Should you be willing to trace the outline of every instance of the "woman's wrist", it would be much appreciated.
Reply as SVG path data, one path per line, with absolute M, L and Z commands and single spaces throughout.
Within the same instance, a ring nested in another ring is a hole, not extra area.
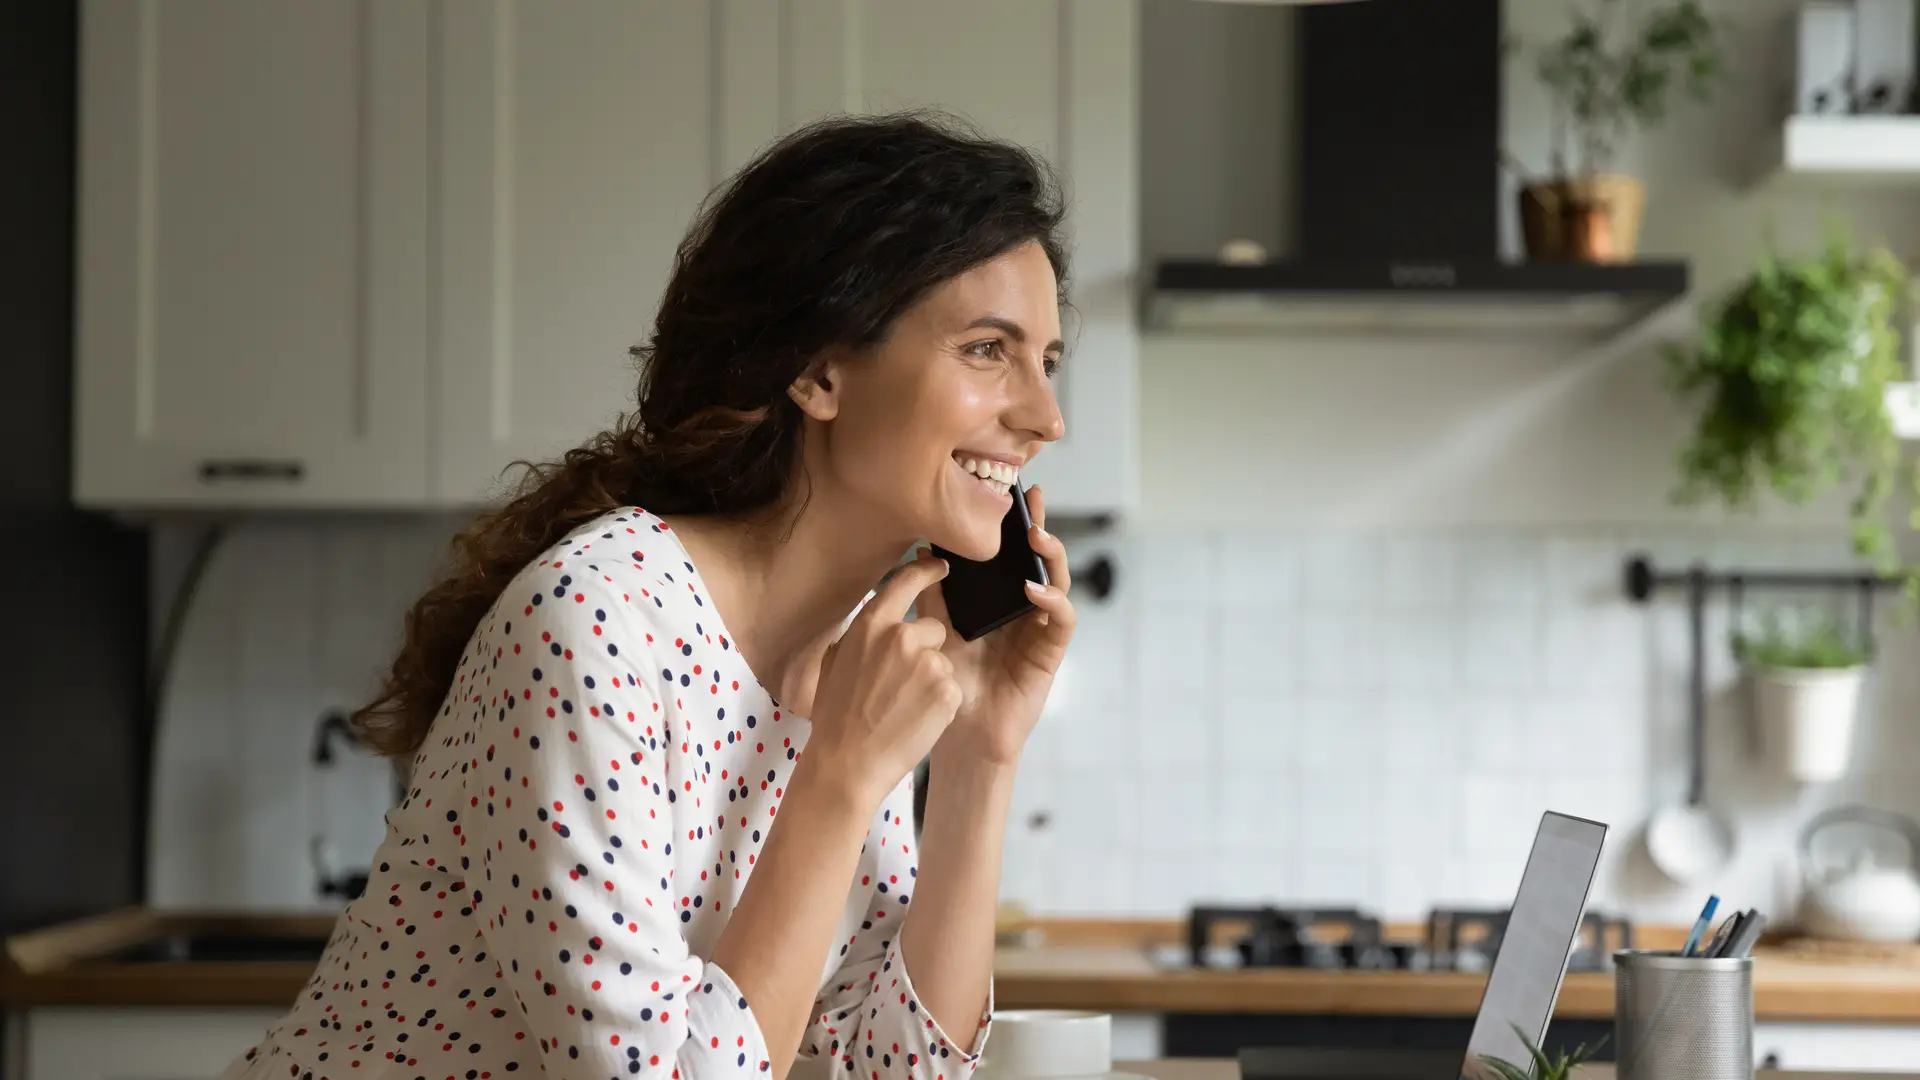
M 881 788 L 871 768 L 833 756 L 802 752 L 796 762 L 783 803 L 803 802 L 831 818 L 842 818 L 859 824 L 863 834 L 867 823 L 891 788 Z
M 1010 791 L 1018 766 L 1017 756 L 1010 760 L 1005 755 L 969 746 L 937 746 L 928 758 L 929 778 L 936 775 L 949 781 L 953 787 L 960 787 L 976 793 L 995 791 L 1004 788 Z
M 1016 740 L 1009 739 L 1001 732 L 984 733 L 955 725 L 947 730 L 936 743 L 930 755 L 931 766 L 952 769 L 979 769 L 991 772 L 999 770 L 1011 771 L 1017 768 L 1025 746 L 1024 736 Z

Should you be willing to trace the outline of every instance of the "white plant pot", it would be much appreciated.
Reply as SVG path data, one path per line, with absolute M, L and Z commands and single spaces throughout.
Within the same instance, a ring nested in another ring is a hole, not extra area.
M 1840 778 L 1848 769 L 1865 667 L 1841 669 L 1757 669 L 1749 672 L 1763 753 L 1788 776 L 1803 783 L 1827 782 Z

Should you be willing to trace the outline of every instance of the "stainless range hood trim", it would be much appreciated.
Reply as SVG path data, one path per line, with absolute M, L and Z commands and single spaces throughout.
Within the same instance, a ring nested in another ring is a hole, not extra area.
M 1277 330 L 1387 333 L 1416 332 L 1479 336 L 1546 336 L 1595 342 L 1611 340 L 1686 299 L 1690 274 L 1685 262 L 1646 262 L 1619 264 L 1539 263 L 1383 263 L 1230 265 L 1204 261 L 1162 261 L 1143 307 L 1149 330 L 1263 333 Z
M 1606 294 L 1553 297 L 1460 297 L 1358 296 L 1354 293 L 1289 294 L 1283 297 L 1258 295 L 1157 293 L 1148 298 L 1146 328 L 1166 332 L 1267 333 L 1285 331 L 1391 334 L 1402 333 L 1445 334 L 1454 336 L 1566 338 L 1594 344 L 1609 341 L 1669 309 L 1677 301 Z

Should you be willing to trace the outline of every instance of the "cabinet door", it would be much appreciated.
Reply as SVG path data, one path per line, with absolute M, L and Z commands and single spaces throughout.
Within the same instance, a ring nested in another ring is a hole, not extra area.
M 75 498 L 88 505 L 390 505 L 417 502 L 426 492 L 426 314 L 430 91 L 427 0 L 170 0 L 165 4 L 92 0 L 82 11 Z
M 1920 1059 L 1920 1026 L 1893 1024 L 1857 1024 L 1761 1022 L 1755 1026 L 1753 1047 L 1760 1066 L 1798 1072 L 1907 1071 Z
M 772 72 L 754 63 L 726 63 L 723 42 L 771 42 L 772 20 L 759 17 L 757 2 L 586 0 L 560 5 L 475 0 L 443 7 L 439 341 L 434 494 L 445 503 L 471 503 L 498 492 L 504 470 L 516 460 L 549 461 L 634 409 L 638 374 L 628 350 L 646 340 L 679 243 L 708 191 L 776 131 Z
M 1055 379 L 1067 435 L 1039 456 L 1023 477 L 1044 486 L 1050 512 L 1080 516 L 1123 512 L 1136 503 L 1137 343 L 1134 272 L 1137 261 L 1137 4 L 1130 0 L 980 0 L 960 5 L 942 0 L 786 0 L 784 123 L 791 124 L 830 114 L 929 106 L 953 112 L 993 135 L 1016 141 L 1043 154 L 1059 173 L 1068 194 L 1072 309 L 1062 315 L 1070 352 Z
M 24 1025 L 23 1080 L 212 1080 L 259 1041 L 285 1010 L 252 1007 L 144 1008 L 45 1007 L 27 1011 Z

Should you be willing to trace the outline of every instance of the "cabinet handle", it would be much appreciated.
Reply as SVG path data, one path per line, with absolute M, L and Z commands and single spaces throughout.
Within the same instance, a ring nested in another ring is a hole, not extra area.
M 297 483 L 304 478 L 304 463 L 297 460 L 280 461 L 256 459 L 217 459 L 203 461 L 199 466 L 199 477 L 203 483 L 215 483 L 232 480 L 251 481 L 258 480 Z

